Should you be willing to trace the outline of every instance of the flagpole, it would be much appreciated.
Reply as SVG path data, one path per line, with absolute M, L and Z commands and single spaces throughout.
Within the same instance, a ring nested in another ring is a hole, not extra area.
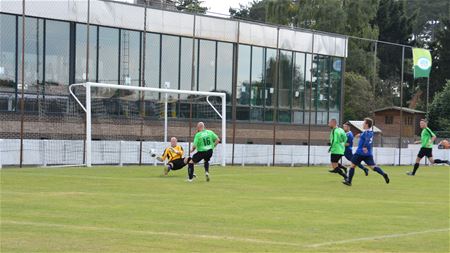
M 428 75 L 427 80 L 427 87 L 426 102 L 426 118 L 428 118 L 429 110 L 429 79 L 430 79 Z

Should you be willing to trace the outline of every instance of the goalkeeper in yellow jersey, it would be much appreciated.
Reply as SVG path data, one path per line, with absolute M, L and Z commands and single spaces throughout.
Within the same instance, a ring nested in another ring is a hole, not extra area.
M 177 140 L 174 136 L 171 139 L 171 146 L 166 148 L 162 156 L 155 158 L 159 161 L 162 162 L 168 159 L 167 167 L 164 170 L 164 175 L 168 175 L 169 171 L 182 169 L 183 167 L 187 165 L 187 159 L 183 158 L 183 154 L 184 154 L 183 148 L 179 145 L 177 144 Z

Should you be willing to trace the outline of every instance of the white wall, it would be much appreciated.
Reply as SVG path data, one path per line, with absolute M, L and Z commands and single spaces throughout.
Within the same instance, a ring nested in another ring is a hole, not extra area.
M 24 165 L 74 165 L 83 163 L 83 141 L 79 140 L 24 140 Z M 92 164 L 139 164 L 139 141 L 92 141 L 93 157 Z M 272 165 L 273 153 L 272 145 L 236 144 L 234 162 L 239 165 L 257 164 L 264 165 Z M 294 165 L 307 164 L 308 158 L 308 147 L 296 145 L 277 145 L 275 151 L 275 164 L 284 165 Z M 5 139 L 0 141 L 0 165 L 18 165 L 20 157 L 20 139 Z M 376 162 L 381 165 L 397 165 L 399 160 L 399 150 L 395 148 L 387 148 L 377 147 L 373 149 Z M 314 165 L 329 164 L 328 146 L 310 146 L 310 163 Z M 166 145 L 161 142 L 143 142 L 142 162 L 145 164 L 156 164 L 156 160 L 149 155 L 150 149 L 155 149 L 158 153 L 162 153 Z M 419 145 L 409 145 L 409 147 L 401 150 L 401 165 L 412 165 L 420 147 Z M 438 149 L 436 145 L 433 149 L 433 154 L 435 158 L 450 160 L 450 150 L 446 150 Z M 211 163 L 220 163 L 222 154 L 221 149 L 221 144 L 216 149 Z M 232 155 L 232 145 L 227 143 L 227 164 L 231 163 Z M 188 148 L 188 143 L 180 143 L 187 153 Z M 346 160 L 343 164 L 349 164 Z M 422 159 L 422 164 L 426 161 Z

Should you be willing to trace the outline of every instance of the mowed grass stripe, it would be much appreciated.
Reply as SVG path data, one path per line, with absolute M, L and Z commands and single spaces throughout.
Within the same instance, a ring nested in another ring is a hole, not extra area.
M 423 167 L 417 177 L 408 177 L 404 174 L 410 167 L 382 167 L 391 175 L 392 183 L 387 186 L 379 175 L 372 173 L 366 178 L 360 171 L 356 172 L 353 188 L 349 188 L 342 185 L 338 176 L 327 172 L 327 167 L 296 168 L 282 167 L 212 167 L 212 181 L 206 184 L 202 166 L 196 166 L 198 180 L 191 184 L 185 182 L 186 170 L 176 171 L 168 177 L 161 177 L 163 167 L 111 166 L 88 168 L 51 168 L 5 169 L 1 171 L 1 188 L 2 252 L 165 252 L 184 252 L 188 251 L 205 252 L 377 252 L 448 252 L 448 237 L 443 232 L 416 234 L 435 229 L 443 229 L 448 225 L 449 203 L 449 167 Z M 379 236 L 406 235 L 383 239 Z M 23 222 L 31 224 L 14 224 L 10 222 Z M 147 231 L 148 234 L 132 231 Z M 117 231 L 131 231 L 122 234 Z

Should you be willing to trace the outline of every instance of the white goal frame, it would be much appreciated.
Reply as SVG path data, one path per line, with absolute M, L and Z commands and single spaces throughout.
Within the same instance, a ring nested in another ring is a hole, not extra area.
M 123 90 L 128 90 L 148 92 L 157 92 L 165 95 L 164 120 L 164 142 L 167 142 L 167 121 L 168 117 L 167 106 L 167 94 L 176 94 L 195 95 L 206 96 L 206 101 L 215 112 L 221 119 L 221 124 L 222 134 L 221 138 L 222 152 L 222 157 L 221 166 L 226 166 L 226 154 L 227 156 L 226 147 L 226 93 L 214 92 L 195 91 L 185 90 L 169 89 L 145 87 L 122 85 L 91 82 L 87 82 L 85 83 L 78 83 L 69 85 L 69 91 L 71 95 L 85 112 L 86 114 L 86 135 L 85 158 L 85 164 L 88 168 L 92 166 L 92 144 L 91 97 L 91 87 L 102 88 L 109 88 Z M 86 88 L 85 95 L 86 105 L 83 105 L 76 95 L 73 93 L 72 88 L 78 86 L 82 86 Z M 221 97 L 222 108 L 220 113 L 209 101 L 209 97 Z

